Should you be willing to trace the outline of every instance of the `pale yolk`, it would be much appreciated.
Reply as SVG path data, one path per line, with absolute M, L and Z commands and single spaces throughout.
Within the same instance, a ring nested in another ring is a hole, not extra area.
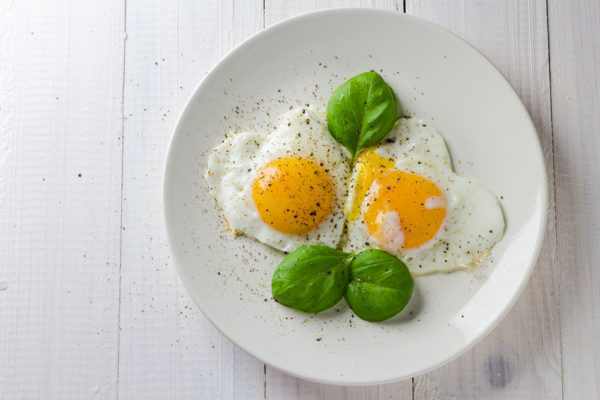
M 370 147 L 361 152 L 354 167 L 358 169 L 358 178 L 355 183 L 353 200 L 349 207 L 346 208 L 345 212 L 348 219 L 352 221 L 356 219 L 360 216 L 362 203 L 373 181 L 387 171 L 394 167 L 394 163 L 392 160 L 382 157 L 375 152 L 376 147 Z
M 253 182 L 253 200 L 262 220 L 276 230 L 283 233 L 301 235 L 311 231 L 327 218 L 333 207 L 335 199 L 334 186 L 329 174 L 322 166 L 310 160 L 299 157 L 289 157 L 275 160 L 268 163 L 259 171 L 257 179 Z
M 358 177 L 355 183 L 353 201 L 346 209 L 346 216 L 351 221 L 357 219 L 364 211 L 364 219 L 370 235 L 383 249 L 394 252 L 414 248 L 422 245 L 433 238 L 443 223 L 446 213 L 446 202 L 442 192 L 434 183 L 419 175 L 397 170 L 393 170 L 394 164 L 393 160 L 380 156 L 375 152 L 376 146 L 363 151 L 357 160 Z

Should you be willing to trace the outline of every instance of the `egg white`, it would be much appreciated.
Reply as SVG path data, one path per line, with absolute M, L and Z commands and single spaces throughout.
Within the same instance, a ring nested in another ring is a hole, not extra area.
M 502 239 L 505 225 L 502 210 L 496 197 L 482 185 L 470 178 L 459 176 L 453 172 L 451 160 L 446 145 L 442 136 L 419 120 L 402 118 L 375 151 L 379 155 L 394 161 L 394 169 L 418 174 L 434 182 L 443 193 L 446 199 L 446 217 L 440 229 L 432 239 L 417 248 L 396 252 L 395 255 L 402 259 L 414 275 L 419 275 L 437 272 L 447 272 L 471 266 L 486 257 L 494 245 Z M 377 245 L 376 240 L 370 237 L 364 220 L 363 211 L 358 218 L 347 222 L 348 236 L 343 250 L 355 252 Z M 349 181 L 349 194 L 346 208 L 350 209 L 356 194 L 353 189 L 359 175 L 356 168 Z
M 230 229 L 237 233 L 242 233 L 280 250 L 289 252 L 304 244 L 318 244 L 334 247 L 338 246 L 344 226 L 343 204 L 347 194 L 347 182 L 350 172 L 347 154 L 339 143 L 334 140 L 328 132 L 324 112 L 311 106 L 295 108 L 281 116 L 278 128 L 271 133 L 252 132 L 246 131 L 229 134 L 210 154 L 205 178 L 208 184 L 209 190 L 222 210 Z M 252 185 L 262 167 L 272 161 L 284 157 L 303 157 L 323 164 L 323 168 L 327 170 L 335 187 L 335 201 L 330 215 L 314 229 L 305 235 L 295 235 L 283 233 L 273 229 L 261 219 L 252 197 Z

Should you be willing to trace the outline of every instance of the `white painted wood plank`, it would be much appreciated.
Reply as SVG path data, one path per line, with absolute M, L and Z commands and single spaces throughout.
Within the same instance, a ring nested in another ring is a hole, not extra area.
M 333 400 L 412 400 L 412 384 L 411 380 L 395 383 L 381 385 L 367 386 L 341 386 L 321 384 L 307 381 L 293 377 L 273 368 L 267 367 L 266 391 L 268 399 Z
M 0 163 L 0 278 L 8 287 L 0 293 L 0 390 L 2 398 L 87 399 L 115 398 L 117 390 L 119 262 L 121 182 L 122 95 L 124 6 L 121 0 L 99 2 L 93 1 L 28 2 L 6 1 L 0 3 Z
M 319 399 L 328 400 L 338 399 L 342 400 L 391 399 L 412 399 L 412 384 L 410 380 L 392 384 L 367 387 L 349 387 L 319 384 L 292 377 L 280 371 L 266 366 L 266 394 L 269 399 Z M 356 0 L 326 0 L 306 1 L 285 1 L 265 0 L 265 21 L 267 26 L 293 16 L 318 9 L 341 7 L 372 7 L 402 12 L 402 2 L 387 0 L 374 1 Z
M 548 2 L 549 14 L 551 75 L 552 79 L 552 102 L 555 152 L 558 262 L 561 267 L 561 304 L 563 356 L 563 383 L 565 399 L 584 399 L 600 398 L 600 293 L 599 289 L 600 275 L 600 232 L 600 209 L 598 205 L 600 194 L 600 27 L 600 3 L 596 0 L 579 1 L 575 2 L 552 0 Z
M 264 3 L 265 26 L 267 27 L 284 19 L 297 15 L 315 10 L 317 7 L 317 0 L 305 0 L 307 1 L 299 0 L 294 1 L 278 0 L 265 0 Z
M 182 0 L 176 3 L 127 0 L 127 26 L 128 38 L 126 46 L 124 182 L 123 195 L 123 250 L 119 394 L 123 398 L 188 398 L 251 399 L 264 397 L 264 365 L 237 348 L 219 333 L 194 305 L 177 276 L 169 255 L 162 224 L 161 191 L 162 170 L 167 144 L 179 112 L 198 82 L 226 51 L 252 33 L 263 27 L 262 1 L 202 1 Z
M 265 25 L 269 26 L 284 19 L 289 18 L 304 13 L 320 9 L 347 7 L 364 7 L 384 9 L 403 12 L 403 0 L 297 0 L 293 1 L 285 0 L 265 0 Z
M 448 398 L 467 399 L 561 399 L 560 319 L 558 303 L 559 266 L 555 247 L 556 233 L 553 194 L 551 189 L 545 243 L 535 271 L 525 291 L 510 313 L 492 333 L 472 350 L 454 362 L 432 373 L 415 378 L 415 399 L 444 399 Z M 553 187 L 552 141 L 545 1 L 532 0 L 515 2 L 481 1 L 428 1 L 406 0 L 407 13 L 424 17 L 446 27 L 469 41 L 495 63 L 516 89 L 532 116 L 545 151 L 550 187 Z

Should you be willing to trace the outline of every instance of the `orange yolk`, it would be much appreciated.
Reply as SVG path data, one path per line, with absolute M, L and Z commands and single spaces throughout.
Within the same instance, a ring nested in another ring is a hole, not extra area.
M 289 157 L 275 160 L 268 163 L 259 171 L 257 179 L 253 182 L 253 200 L 262 220 L 276 230 L 283 233 L 301 235 L 311 231 L 327 218 L 333 207 L 335 199 L 333 183 L 330 176 L 322 166 L 310 160 L 298 157 Z
M 422 245 L 434 237 L 443 223 L 446 213 L 446 203 L 443 194 L 435 184 L 422 176 L 398 170 L 394 170 L 383 175 L 376 179 L 369 190 L 364 206 L 364 219 L 370 235 L 385 249 L 389 251 L 407 250 Z
M 433 238 L 443 223 L 446 214 L 445 201 L 443 194 L 435 184 L 422 176 L 393 169 L 395 161 L 381 156 L 375 152 L 376 147 L 371 147 L 363 151 L 357 159 L 356 166 L 358 173 L 353 189 L 354 193 L 353 201 L 344 210 L 349 221 L 356 220 L 364 211 L 364 218 L 369 233 L 383 249 L 394 252 L 418 247 Z

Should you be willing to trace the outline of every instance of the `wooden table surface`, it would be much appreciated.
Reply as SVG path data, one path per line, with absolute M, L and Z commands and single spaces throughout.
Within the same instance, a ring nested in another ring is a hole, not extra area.
M 448 399 L 600 399 L 600 194 L 600 2 L 596 0 L 447 0 L 363 1 L 191 0 L 166 1 L 123 0 L 87 1 L 69 0 L 0 0 L 0 331 L 0 398 L 12 399 Z M 273 369 L 243 352 L 220 334 L 193 304 L 176 274 L 165 239 L 161 205 L 161 176 L 166 147 L 180 109 L 200 79 L 226 52 L 252 34 L 284 18 L 315 9 L 341 6 L 376 7 L 419 16 L 442 25 L 466 39 L 493 61 L 513 85 L 533 117 L 545 153 L 550 188 L 549 215 L 544 247 L 528 286 L 510 313 L 486 339 L 457 360 L 433 372 L 398 383 L 367 387 L 337 387 L 298 380 Z

